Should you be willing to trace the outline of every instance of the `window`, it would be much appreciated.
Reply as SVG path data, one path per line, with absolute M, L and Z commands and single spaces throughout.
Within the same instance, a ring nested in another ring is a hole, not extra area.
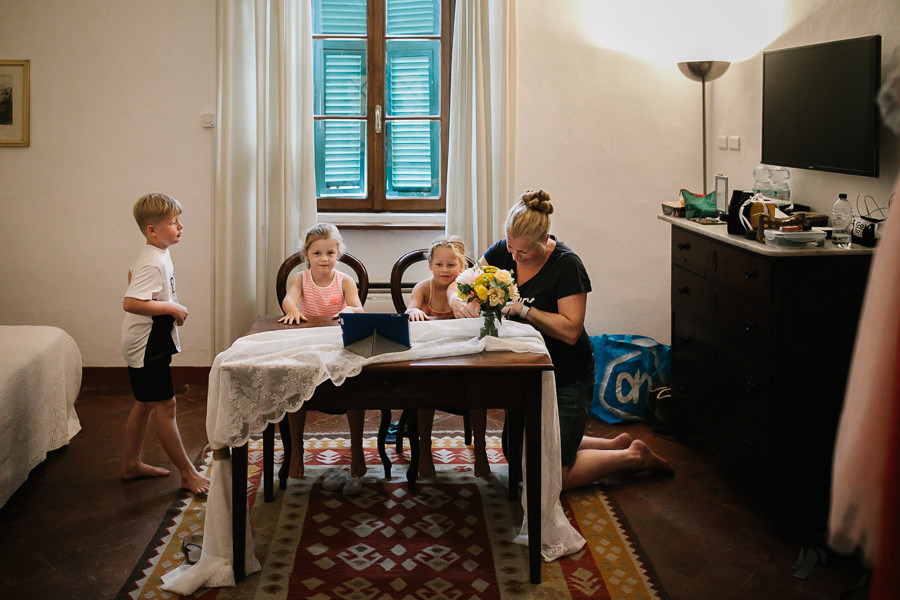
M 450 48 L 453 0 L 313 0 L 314 104 L 317 202 L 319 211 L 392 211 L 437 212 L 445 209 L 446 167 L 449 109 Z

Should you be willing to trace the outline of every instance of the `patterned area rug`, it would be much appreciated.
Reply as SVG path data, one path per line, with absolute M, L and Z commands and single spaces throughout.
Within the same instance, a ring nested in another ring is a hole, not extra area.
M 275 502 L 264 503 L 261 488 L 262 443 L 251 441 L 248 494 L 256 548 L 263 569 L 232 588 L 201 588 L 194 597 L 210 600 L 341 599 L 494 599 L 511 600 L 547 598 L 652 599 L 665 598 L 625 521 L 601 489 L 594 488 L 568 493 L 563 496 L 563 509 L 588 542 L 579 553 L 542 565 L 542 584 L 529 583 L 527 547 L 512 542 L 521 522 L 521 505 L 506 501 L 507 468 L 497 437 L 488 437 L 488 455 L 494 477 L 483 481 L 472 474 L 472 453 L 460 437 L 434 438 L 434 455 L 438 478 L 420 481 L 416 493 L 408 493 L 403 475 L 409 454 L 394 455 L 389 449 L 395 477 L 384 482 L 373 440 L 367 440 L 367 463 L 371 466 L 360 495 L 351 497 L 322 489 L 322 475 L 331 465 L 349 470 L 349 439 L 306 439 L 306 478 L 290 481 L 287 490 L 276 490 Z M 160 589 L 160 576 L 185 562 L 181 544 L 189 535 L 202 534 L 206 500 L 185 495 L 174 502 L 150 545 L 118 595 L 118 599 L 163 599 L 179 597 Z M 276 443 L 276 471 L 282 458 L 281 445 Z

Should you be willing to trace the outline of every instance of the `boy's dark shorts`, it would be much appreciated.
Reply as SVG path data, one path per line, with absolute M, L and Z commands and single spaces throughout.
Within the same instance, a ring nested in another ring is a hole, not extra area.
M 150 363 L 141 368 L 128 367 L 129 378 L 133 394 L 138 402 L 153 402 L 169 400 L 174 397 L 174 388 L 170 368 L 171 356 L 167 356 Z

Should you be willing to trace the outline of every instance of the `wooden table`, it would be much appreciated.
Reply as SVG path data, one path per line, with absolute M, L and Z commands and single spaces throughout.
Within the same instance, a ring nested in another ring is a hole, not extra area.
M 347 379 L 339 388 L 328 381 L 318 386 L 314 395 L 303 407 L 311 409 L 426 409 L 450 406 L 469 409 L 514 408 L 523 410 L 525 423 L 525 453 L 526 473 L 530 580 L 534 583 L 540 583 L 541 555 L 541 432 L 542 373 L 554 369 L 550 359 L 545 354 L 497 351 L 458 356 L 366 365 L 358 376 Z M 242 581 L 245 575 L 247 460 L 248 450 L 246 444 L 232 449 L 232 495 L 233 566 L 236 581 Z M 257 319 L 247 334 L 297 327 L 310 327 L 335 324 L 333 320 L 313 319 L 298 326 L 287 326 L 277 322 L 278 317 L 265 316 Z M 264 494 L 267 499 L 273 497 L 273 460 L 264 458 Z M 274 456 L 274 428 L 270 425 L 264 435 L 264 456 Z M 410 489 L 414 488 L 418 461 L 412 460 L 410 466 Z M 500 393 L 485 392 L 492 389 L 504 391 Z M 421 392 L 429 389 L 428 396 Z

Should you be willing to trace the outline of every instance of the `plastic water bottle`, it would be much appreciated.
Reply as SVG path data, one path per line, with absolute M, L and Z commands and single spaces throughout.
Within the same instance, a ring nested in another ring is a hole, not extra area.
M 788 182 L 790 178 L 790 171 L 783 167 L 777 166 L 771 168 L 772 190 L 772 197 L 781 200 L 790 201 L 791 194 Z
M 767 197 L 772 197 L 772 173 L 769 166 L 761 163 L 754 169 L 753 175 L 754 177 L 753 194 L 761 194 Z
M 851 247 L 851 234 L 854 215 L 852 207 L 847 198 L 847 194 L 841 192 L 838 199 L 833 206 L 832 213 L 832 242 L 835 247 L 847 248 Z

